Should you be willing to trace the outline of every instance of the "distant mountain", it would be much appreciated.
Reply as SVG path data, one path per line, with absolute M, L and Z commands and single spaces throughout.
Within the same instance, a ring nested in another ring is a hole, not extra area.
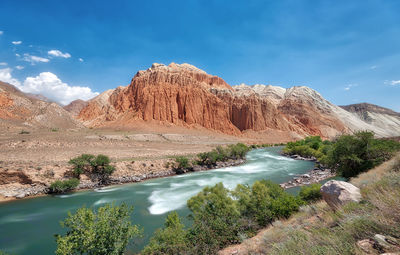
M 73 116 L 78 116 L 81 110 L 88 105 L 88 102 L 80 99 L 78 99 L 71 102 L 71 103 L 63 107 L 66 111 L 70 112 Z
M 393 116 L 400 117 L 400 113 L 394 111 L 390 109 L 382 107 L 377 105 L 366 103 L 360 103 L 358 104 L 353 104 L 349 105 L 341 106 L 340 107 L 350 112 L 359 114 L 360 116 L 364 116 L 364 113 L 369 112 L 373 113 L 384 114 Z
M 309 135 L 319 135 L 326 138 L 332 138 L 340 134 L 353 132 L 359 130 L 372 130 L 379 136 L 391 136 L 400 134 L 400 124 L 395 121 L 388 123 L 386 116 L 381 123 L 369 121 L 352 112 L 332 104 L 326 100 L 317 92 L 307 87 L 294 87 L 287 89 L 275 86 L 257 85 L 252 86 L 242 85 L 232 87 L 219 77 L 211 75 L 189 64 L 179 64 L 171 63 L 170 65 L 154 64 L 147 70 L 138 72 L 133 78 L 129 86 L 109 90 L 89 101 L 87 106 L 80 111 L 78 118 L 83 121 L 85 125 L 93 127 L 115 126 L 124 127 L 135 126 L 136 121 L 154 121 L 189 127 L 199 126 L 228 134 L 237 135 L 252 132 L 274 132 L 278 135 L 297 137 Z M 376 117 L 389 115 L 385 113 L 377 113 Z
M 358 104 L 354 104 L 345 106 L 339 106 L 349 112 L 350 112 L 356 117 L 360 119 L 385 133 L 386 134 L 382 136 L 398 136 L 400 132 L 400 113 L 394 111 L 390 109 L 367 103 L 362 103 Z
M 20 127 L 33 128 L 41 128 L 45 127 L 50 128 L 55 128 L 66 129 L 82 127 L 81 123 L 72 117 L 73 116 L 56 103 L 43 101 L 37 97 L 22 92 L 12 85 L 6 83 L 0 82 L 0 128 Z

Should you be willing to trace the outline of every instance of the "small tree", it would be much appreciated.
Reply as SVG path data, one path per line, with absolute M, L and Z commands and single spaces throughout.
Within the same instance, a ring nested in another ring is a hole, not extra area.
M 177 156 L 179 157 L 176 157 L 177 168 L 182 169 L 188 168 L 189 166 L 189 161 L 187 157 L 181 156 Z
M 61 224 L 61 226 L 69 229 L 65 235 L 56 235 L 57 248 L 56 255 L 73 255 L 77 254 L 100 255 L 122 255 L 128 244 L 130 239 L 140 234 L 139 227 L 130 223 L 130 218 L 133 208 L 126 205 L 116 206 L 108 205 L 99 208 L 97 212 L 85 207 L 78 209 L 75 214 L 68 213 L 68 217 Z
M 206 187 L 197 195 L 191 198 L 187 203 L 188 206 L 192 213 L 193 224 L 189 232 L 188 237 L 195 254 L 216 254 L 219 249 L 229 244 L 234 243 L 239 241 L 238 233 L 240 226 L 239 221 L 240 217 L 240 213 L 236 206 L 236 202 L 231 197 L 228 191 L 221 182 L 212 187 Z
M 163 228 L 156 231 L 154 235 L 150 240 L 149 244 L 146 246 L 142 252 L 146 255 L 159 254 L 188 254 L 188 242 L 186 238 L 186 232 L 179 216 L 176 212 L 171 212 L 167 217 Z
M 107 182 L 110 175 L 115 171 L 115 167 L 110 165 L 111 161 L 108 156 L 100 154 L 96 156 L 89 154 L 81 154 L 83 155 L 73 158 L 68 162 L 73 165 L 73 173 L 75 177 L 79 178 L 80 174 L 84 173 L 90 176 L 92 180 L 96 180 L 102 183 Z

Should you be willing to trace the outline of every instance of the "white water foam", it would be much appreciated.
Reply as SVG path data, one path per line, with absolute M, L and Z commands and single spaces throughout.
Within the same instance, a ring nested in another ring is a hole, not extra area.
M 103 193 L 115 191 L 121 189 L 119 188 L 102 188 L 98 189 L 95 189 L 94 191 L 99 193 Z

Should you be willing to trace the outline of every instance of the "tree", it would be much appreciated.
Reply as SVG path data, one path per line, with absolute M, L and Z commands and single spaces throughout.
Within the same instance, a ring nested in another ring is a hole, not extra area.
M 231 197 L 228 191 L 221 182 L 212 187 L 206 187 L 197 195 L 188 200 L 187 204 L 192 213 L 193 224 L 188 234 L 188 239 L 191 243 L 193 249 L 192 253 L 197 254 L 214 254 L 221 248 L 229 244 L 238 242 L 239 240 L 238 234 L 240 225 L 239 226 L 240 213 L 236 206 L 236 202 Z
M 184 230 L 184 226 L 181 222 L 181 220 L 176 212 L 173 212 L 168 215 L 164 224 L 164 228 L 156 231 L 154 235 L 150 240 L 148 245 L 144 249 L 141 253 L 151 255 L 168 254 L 188 254 L 188 242 L 186 238 L 186 230 Z
M 96 156 L 89 154 L 81 154 L 83 155 L 73 158 L 68 162 L 73 165 L 73 173 L 75 177 L 79 178 L 80 174 L 86 174 L 93 180 L 95 180 L 101 183 L 106 183 L 108 180 L 110 175 L 115 171 L 115 167 L 110 165 L 111 161 L 108 156 L 100 154 Z
M 56 235 L 57 248 L 56 255 L 72 255 L 77 254 L 100 255 L 122 255 L 124 252 L 131 238 L 140 234 L 138 226 L 130 224 L 130 216 L 134 207 L 130 207 L 123 203 L 119 206 L 112 205 L 108 205 L 99 208 L 97 212 L 91 209 L 85 207 L 78 209 L 75 214 L 68 213 L 68 217 L 61 223 L 61 226 L 69 229 L 65 235 Z

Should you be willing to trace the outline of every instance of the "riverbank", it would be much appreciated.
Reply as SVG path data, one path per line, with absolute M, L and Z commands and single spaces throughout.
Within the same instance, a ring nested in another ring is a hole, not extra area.
M 171 159 L 164 159 L 161 163 L 156 160 L 152 160 L 150 164 L 146 161 L 116 162 L 118 171 L 110 177 L 109 183 L 106 185 L 100 185 L 83 176 L 79 185 L 75 191 L 79 191 L 99 189 L 109 186 L 140 182 L 151 179 L 160 178 L 177 175 L 176 171 L 169 166 L 172 161 Z M 10 201 L 44 196 L 48 194 L 48 184 L 32 183 L 25 185 L 17 185 L 13 184 L 9 185 L 3 185 L 0 189 L 0 203 Z M 280 184 L 281 187 L 285 189 L 317 183 L 321 181 L 335 176 L 336 174 L 329 169 L 319 166 L 304 174 L 295 176 L 292 180 Z M 193 172 L 204 171 L 228 167 L 237 166 L 245 163 L 246 159 L 239 159 L 235 160 L 230 160 L 223 162 L 215 162 L 217 164 L 200 166 L 196 164 L 192 169 L 184 171 L 181 174 Z M 127 166 L 131 164 L 141 165 L 143 168 L 148 167 L 152 168 L 157 165 L 158 169 L 156 169 L 138 174 L 129 167 Z M 315 158 L 305 158 L 298 155 L 281 155 L 297 160 L 311 161 L 318 163 Z
M 296 155 L 289 155 L 282 153 L 283 156 L 291 158 L 296 160 L 311 161 L 318 165 L 317 167 L 305 174 L 299 175 L 295 175 L 295 177 L 287 182 L 283 183 L 280 184 L 281 187 L 285 189 L 302 186 L 309 185 L 315 183 L 317 183 L 326 179 L 331 178 L 336 176 L 336 173 L 330 169 L 325 167 L 320 164 L 319 163 L 315 157 L 311 157 L 309 158 L 300 156 L 295 154 Z
M 175 170 L 171 168 L 173 161 L 172 159 L 161 159 L 157 160 L 151 160 L 149 164 L 149 160 L 125 162 L 114 162 L 118 171 L 110 177 L 108 184 L 104 185 L 100 185 L 96 182 L 92 182 L 90 179 L 83 175 L 81 177 L 80 184 L 73 192 L 80 191 L 99 189 L 109 186 L 140 182 L 151 179 L 167 177 L 169 176 L 178 175 Z M 39 183 L 28 183 L 24 184 L 18 183 L 11 183 L 9 184 L 1 185 L 0 190 L 0 202 L 7 202 L 15 200 L 28 199 L 48 195 L 49 184 Z M 194 166 L 191 170 L 184 171 L 180 174 L 210 170 L 241 165 L 247 161 L 243 159 L 238 159 L 236 160 L 230 160 L 223 162 L 216 162 L 216 164 L 200 166 L 198 165 Z M 138 175 L 138 171 L 133 171 L 133 165 L 139 165 L 143 169 L 150 168 L 151 170 L 145 172 L 141 171 Z

